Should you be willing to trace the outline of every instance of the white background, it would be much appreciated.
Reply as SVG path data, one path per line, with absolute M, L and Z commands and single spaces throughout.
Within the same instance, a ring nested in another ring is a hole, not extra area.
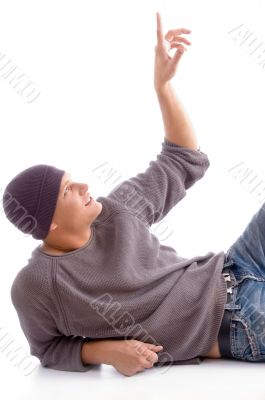
M 187 196 L 164 218 L 171 234 L 166 240 L 153 228 L 162 243 L 173 246 L 180 255 L 186 257 L 225 250 L 237 239 L 253 214 L 261 207 L 265 182 L 264 166 L 265 122 L 264 117 L 265 89 L 264 45 L 265 37 L 265 8 L 262 0 L 234 1 L 187 0 L 183 1 L 74 0 L 18 1 L 0 2 L 0 55 L 5 54 L 35 85 L 41 95 L 30 104 L 0 75 L 1 134 L 0 183 L 1 194 L 9 181 L 20 171 L 32 165 L 42 163 L 55 165 L 71 174 L 72 179 L 88 183 L 90 193 L 95 197 L 107 195 L 115 184 L 92 171 L 104 162 L 123 180 L 144 171 L 160 151 L 164 135 L 162 118 L 153 85 L 154 49 L 156 42 L 156 10 L 161 13 L 165 34 L 170 29 L 185 27 L 193 31 L 186 37 L 192 42 L 180 62 L 173 84 L 194 126 L 200 147 L 208 155 L 211 165 L 203 179 L 187 191 Z M 38 368 L 26 377 L 12 363 L 2 349 L 0 353 L 0 397 L 8 399 L 58 398 L 126 398 L 159 398 L 165 395 L 169 398 L 192 398 L 203 399 L 236 395 L 242 398 L 264 399 L 264 366 L 223 360 L 206 360 L 199 366 L 175 366 L 164 375 L 152 369 L 128 378 L 121 375 L 110 366 L 102 365 L 86 373 L 71 373 L 40 368 L 36 357 L 32 358 Z M 40 242 L 19 232 L 5 217 L 1 202 L 0 229 L 2 253 L 0 291 L 1 309 L 0 326 L 15 343 L 23 347 L 25 354 L 29 354 L 29 349 L 10 299 L 10 287 L 18 271 L 26 264 L 31 252 Z M 240 163 L 244 166 L 240 176 L 249 168 L 256 183 L 262 182 L 257 189 L 231 172 Z M 242 43 L 247 30 L 255 42 Z

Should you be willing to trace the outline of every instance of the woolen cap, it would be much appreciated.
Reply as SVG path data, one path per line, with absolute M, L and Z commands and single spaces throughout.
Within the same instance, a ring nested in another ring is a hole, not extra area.
M 16 175 L 8 184 L 5 189 L 3 196 L 3 205 L 4 211 L 9 221 L 15 225 L 20 230 L 24 233 L 29 233 L 36 239 L 44 239 L 48 234 L 56 206 L 62 178 L 65 171 L 50 165 L 40 164 L 28 168 Z

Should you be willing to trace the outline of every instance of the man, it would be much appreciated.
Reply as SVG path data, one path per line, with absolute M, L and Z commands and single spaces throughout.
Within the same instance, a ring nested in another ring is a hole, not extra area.
M 146 171 L 120 184 L 108 196 L 95 199 L 89 195 L 87 184 L 72 182 L 70 174 L 53 166 L 41 164 L 26 169 L 11 180 L 4 192 L 3 205 L 7 218 L 21 231 L 44 241 L 33 252 L 28 264 L 18 272 L 11 289 L 11 298 L 18 315 L 21 327 L 30 345 L 30 353 L 40 359 L 42 366 L 66 371 L 87 371 L 94 364 L 104 363 L 114 366 L 120 373 L 129 376 L 152 366 L 179 364 L 200 364 L 200 358 L 240 357 L 241 348 L 230 349 L 229 340 L 230 313 L 224 309 L 233 310 L 229 296 L 235 296 L 237 287 L 236 271 L 229 268 L 233 262 L 228 254 L 210 252 L 203 256 L 196 256 L 190 259 L 180 257 L 172 247 L 161 245 L 156 236 L 149 232 L 150 225 L 161 220 L 186 194 L 186 190 L 204 175 L 210 164 L 207 155 L 199 150 L 193 130 L 169 82 L 174 75 L 179 61 L 186 49 L 180 42 L 190 45 L 189 41 L 179 35 L 191 32 L 186 29 L 169 30 L 164 39 L 160 16 L 157 12 L 157 44 L 155 52 L 154 84 L 163 117 L 165 135 L 161 153 L 149 165 Z M 168 56 L 166 40 L 177 50 L 173 57 Z M 259 270 L 259 281 L 263 280 L 265 273 Z

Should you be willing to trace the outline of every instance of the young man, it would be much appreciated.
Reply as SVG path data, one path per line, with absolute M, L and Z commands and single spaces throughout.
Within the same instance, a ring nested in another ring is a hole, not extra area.
M 114 366 L 120 373 L 129 376 L 152 366 L 179 364 L 199 364 L 204 357 L 214 358 L 227 357 L 243 359 L 246 353 L 251 360 L 250 350 L 256 358 L 260 349 L 250 327 L 236 331 L 234 327 L 242 321 L 236 313 L 240 308 L 235 302 L 237 291 L 245 277 L 252 279 L 251 284 L 265 280 L 265 272 L 250 258 L 254 271 L 232 267 L 233 262 L 230 254 L 210 252 L 203 256 L 195 256 L 190 259 L 180 257 L 172 247 L 161 245 L 155 235 L 151 234 L 149 229 L 152 224 L 160 221 L 186 194 L 186 190 L 204 175 L 210 164 L 207 155 L 200 151 L 192 128 L 169 82 L 174 75 L 179 61 L 185 48 L 180 42 L 190 44 L 181 34 L 191 32 L 186 29 L 170 30 L 164 40 L 160 16 L 157 12 L 157 44 L 155 52 L 154 84 L 163 117 L 165 132 L 161 153 L 149 165 L 146 171 L 121 183 L 107 197 L 91 198 L 87 184 L 72 182 L 69 174 L 55 167 L 41 164 L 26 169 L 11 180 L 4 192 L 3 205 L 7 218 L 21 231 L 43 240 L 43 244 L 34 249 L 27 265 L 18 272 L 11 289 L 11 298 L 18 315 L 21 327 L 30 345 L 30 353 L 39 358 L 42 366 L 66 371 L 87 371 L 94 364 L 104 363 Z M 168 55 L 165 39 L 178 50 L 172 58 Z M 242 251 L 232 253 L 239 262 L 247 254 Z M 230 349 L 230 333 L 240 336 Z M 230 310 L 234 310 L 233 325 Z M 250 348 L 246 345 L 251 335 Z

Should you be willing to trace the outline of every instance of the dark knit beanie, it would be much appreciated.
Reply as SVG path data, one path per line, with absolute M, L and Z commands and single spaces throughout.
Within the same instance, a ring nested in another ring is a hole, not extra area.
M 54 213 L 60 188 L 61 181 L 65 171 L 61 170 L 49 165 L 40 164 L 31 167 L 21 172 L 12 179 L 6 187 L 3 196 L 3 205 L 4 211 L 8 219 L 20 230 L 24 233 L 30 234 L 36 239 L 44 239 L 48 234 L 51 223 Z

